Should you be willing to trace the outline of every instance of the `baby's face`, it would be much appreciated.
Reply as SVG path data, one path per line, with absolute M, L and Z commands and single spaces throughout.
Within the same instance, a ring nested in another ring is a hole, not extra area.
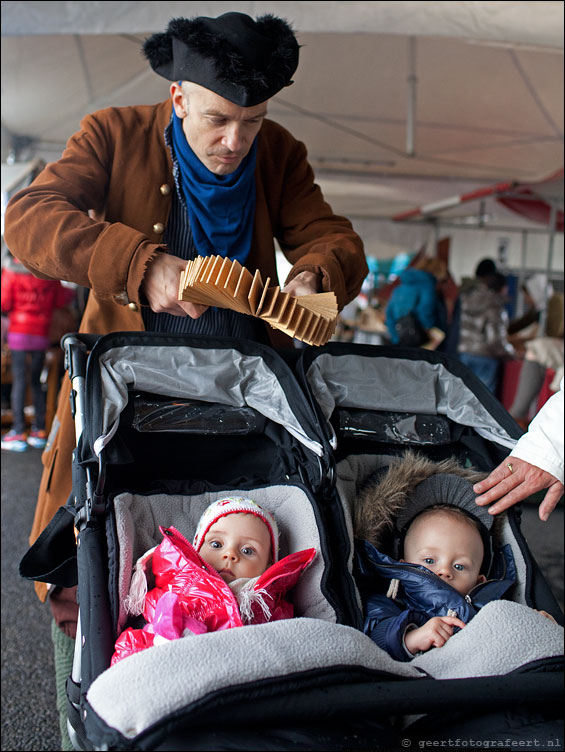
M 446 514 L 429 512 L 422 515 L 413 522 L 407 533 L 404 545 L 404 561 L 425 566 L 448 583 L 464 596 L 477 584 L 485 580 L 484 576 L 479 574 L 484 555 L 484 547 L 479 531 L 465 520 Z
M 209 529 L 199 553 L 206 563 L 213 567 L 227 584 L 239 578 L 251 578 L 259 576 L 268 568 L 271 558 L 271 540 L 269 531 L 265 523 L 258 517 L 252 514 L 244 513 L 234 513 L 221 518 Z

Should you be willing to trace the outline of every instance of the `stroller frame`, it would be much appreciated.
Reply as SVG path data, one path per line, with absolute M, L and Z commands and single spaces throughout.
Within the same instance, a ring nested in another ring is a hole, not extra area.
M 128 740 L 121 733 L 109 731 L 104 720 L 96 715 L 87 697 L 90 686 L 107 668 L 104 657 L 116 636 L 106 624 L 92 634 L 89 627 L 76 635 L 74 668 L 67 684 L 69 699 L 69 730 L 76 749 L 366 749 L 368 743 L 376 749 L 387 749 L 414 733 L 437 739 L 432 723 L 399 730 L 390 725 L 390 718 L 423 714 L 433 721 L 439 707 L 454 714 L 452 721 L 444 724 L 444 732 L 454 734 L 463 722 L 479 728 L 486 714 L 522 713 L 542 712 L 544 726 L 552 733 L 561 714 L 563 679 L 560 659 L 546 659 L 508 674 L 439 680 L 400 670 L 396 676 L 390 666 L 341 664 L 321 666 L 268 678 L 259 677 L 251 686 L 235 682 L 206 695 Z M 486 471 L 503 459 L 521 431 L 504 409 L 465 367 L 441 354 L 405 349 L 330 343 L 322 348 L 307 348 L 301 356 L 294 375 L 285 364 L 281 378 L 300 386 L 291 396 L 305 423 L 291 436 L 304 431 L 305 443 L 298 443 L 300 457 L 290 482 L 304 485 L 313 498 L 333 559 L 326 578 L 329 602 L 336 612 L 335 624 L 321 630 L 345 640 L 353 627 L 356 636 L 361 625 L 360 605 L 351 574 L 352 535 L 346 487 L 339 475 L 340 464 L 350 456 L 396 456 L 413 440 L 419 443 L 426 430 L 411 420 L 408 430 L 396 416 L 392 395 L 399 387 L 398 378 L 380 392 L 374 388 L 374 373 L 381 367 L 394 373 L 400 367 L 417 374 L 423 363 L 434 375 L 433 388 L 423 390 L 424 396 L 441 393 L 443 380 L 452 374 L 466 398 L 482 405 L 477 426 L 472 425 L 472 416 L 464 417 L 465 405 L 450 406 L 449 388 L 439 399 L 463 421 L 464 454 L 472 459 L 481 458 Z M 101 338 L 68 334 L 63 340 L 67 368 L 73 387 L 77 447 L 74 458 L 73 498 L 72 503 L 80 547 L 94 551 L 94 566 L 78 559 L 81 604 L 90 602 L 89 590 L 103 592 L 106 563 L 104 557 L 106 532 L 100 521 L 107 503 L 105 486 L 109 470 L 106 446 L 111 453 L 114 432 L 99 455 L 91 450 L 101 432 L 91 433 L 92 407 L 87 400 L 87 351 L 99 353 L 107 346 L 137 345 L 158 340 L 146 334 L 117 334 Z M 528 572 L 528 583 L 520 585 L 520 598 L 537 608 L 544 608 L 562 622 L 562 615 L 519 530 L 519 510 L 509 510 L 508 533 L 516 538 L 517 549 Z M 166 337 L 167 346 L 237 348 L 232 341 Z M 377 434 L 384 424 L 386 436 L 370 436 L 363 417 L 360 425 L 353 425 L 362 409 L 376 415 Z M 284 361 L 267 348 L 249 344 L 249 352 L 279 369 Z M 251 701 L 259 730 L 255 736 L 243 722 Z M 419 405 L 408 405 L 408 412 L 424 414 L 425 398 L 418 394 Z M 451 446 L 432 446 L 419 444 L 442 456 Z M 299 618 L 299 630 L 317 626 Z M 329 721 L 323 708 L 331 708 L 333 721 Z M 101 607 L 113 612 L 108 597 Z M 220 708 L 223 726 L 216 727 Z M 102 418 L 97 414 L 95 420 L 100 427 Z M 433 430 L 444 430 L 441 422 Z M 210 740 L 210 723 L 215 728 Z

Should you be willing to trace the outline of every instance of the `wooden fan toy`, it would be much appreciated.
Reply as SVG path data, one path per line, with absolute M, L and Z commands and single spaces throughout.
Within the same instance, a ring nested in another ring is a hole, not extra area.
M 336 296 L 333 292 L 296 296 L 281 291 L 279 286 L 269 286 L 270 278 L 264 283 L 258 270 L 253 274 L 236 260 L 217 256 L 199 256 L 188 262 L 185 270 L 181 275 L 179 290 L 179 300 L 199 304 L 227 308 L 265 320 L 274 328 L 280 329 L 291 337 L 312 345 L 323 345 L 330 339 L 335 330 L 338 312 Z

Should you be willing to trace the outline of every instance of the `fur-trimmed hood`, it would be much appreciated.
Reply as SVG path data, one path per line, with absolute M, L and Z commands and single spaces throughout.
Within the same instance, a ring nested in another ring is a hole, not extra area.
M 356 538 L 367 540 L 380 550 L 391 553 L 395 530 L 396 521 L 399 515 L 405 516 L 407 509 L 412 503 L 412 495 L 417 485 L 437 474 L 447 474 L 464 478 L 473 484 L 486 477 L 486 473 L 462 466 L 453 458 L 435 462 L 409 449 L 402 457 L 392 458 L 389 466 L 378 471 L 369 477 L 363 484 L 354 503 L 353 514 L 354 533 Z M 476 506 L 476 516 L 479 521 L 487 520 L 492 523 L 492 518 L 484 508 Z M 492 530 L 495 539 L 501 522 L 501 518 L 495 518 Z

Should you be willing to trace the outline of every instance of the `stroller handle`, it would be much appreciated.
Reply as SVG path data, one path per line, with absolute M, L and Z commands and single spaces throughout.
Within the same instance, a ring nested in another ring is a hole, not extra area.
M 67 333 L 60 339 L 60 345 L 65 353 L 65 366 L 72 381 L 75 376 L 85 376 L 86 370 L 87 355 L 99 338 L 98 335 L 75 333 Z
M 65 354 L 65 368 L 72 385 L 70 397 L 72 414 L 75 422 L 75 433 L 77 445 L 84 426 L 84 386 L 89 348 L 82 335 L 70 333 L 64 335 L 60 342 Z M 89 346 L 92 347 L 96 339 L 92 337 L 93 341 Z

